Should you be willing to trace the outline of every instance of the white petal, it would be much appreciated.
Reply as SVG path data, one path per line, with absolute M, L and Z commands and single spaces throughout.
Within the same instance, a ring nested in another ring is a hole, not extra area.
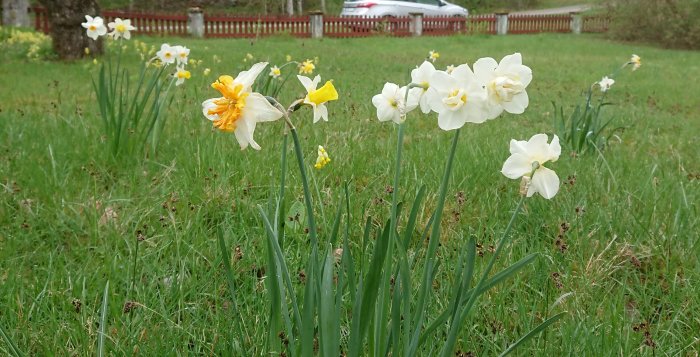
M 324 104 L 321 104 L 314 106 L 314 121 L 312 122 L 316 123 L 321 119 L 325 120 L 323 121 L 328 121 L 328 113 L 327 108 Z
M 439 93 L 435 89 L 431 87 L 423 96 L 421 99 L 421 110 L 423 110 L 422 105 L 423 100 L 425 100 L 431 110 L 440 113 L 444 111 L 448 110 L 443 101 L 443 96 Z
M 304 88 L 305 88 L 307 92 L 309 92 L 316 89 L 313 85 L 313 83 L 311 79 L 305 76 L 297 75 L 297 77 L 301 83 Z
M 253 84 L 260 73 L 264 70 L 268 63 L 266 62 L 261 62 L 253 65 L 249 70 L 240 72 L 236 78 L 234 79 L 234 83 L 243 85 L 243 92 L 248 91 Z
M 246 105 L 244 109 L 245 113 L 250 113 L 253 117 L 255 122 L 263 122 L 274 121 L 282 118 L 284 114 L 267 101 L 263 95 L 254 92 L 249 94 L 246 100 Z
M 553 198 L 558 193 L 560 181 L 558 177 L 554 171 L 544 167 L 540 167 L 533 175 L 528 192 L 528 196 L 532 196 L 530 191 L 539 193 L 542 196 L 547 199 Z
M 313 80 L 312 83 L 312 89 L 316 89 L 321 80 L 321 79 L 320 75 L 316 75 Z
M 522 65 L 522 57 L 520 53 L 513 53 L 515 54 L 505 56 L 501 61 L 499 64 L 498 70 L 501 71 L 507 71 L 508 68 L 514 66 L 518 66 Z
M 558 159 L 561 154 L 561 148 L 558 136 L 554 135 L 552 140 L 550 144 L 549 145 L 549 160 L 550 162 L 554 162 L 558 160 Z
M 467 84 L 471 83 L 476 82 L 476 78 L 475 78 L 474 74 L 467 64 L 463 64 L 458 66 L 454 69 L 450 75 L 456 79 L 460 84 Z M 466 85 L 462 86 L 466 88 Z
M 513 139 L 511 139 L 510 144 L 510 153 L 513 154 L 521 154 L 527 156 L 528 156 L 527 149 L 527 141 L 524 140 L 520 141 Z
M 426 91 L 425 91 L 421 88 L 416 88 L 420 90 L 419 97 L 420 95 L 419 103 L 421 111 L 425 114 L 426 114 L 430 113 L 431 109 L 431 105 L 430 104 L 428 95 L 427 95 L 430 90 Z
M 378 120 L 383 121 L 394 120 L 395 114 L 397 112 L 398 112 L 395 108 L 387 103 L 385 103 L 378 106 L 377 107 L 377 114 Z
M 447 93 L 453 90 L 457 87 L 457 80 L 452 76 L 442 71 L 435 71 L 432 75 L 430 81 L 431 84 L 430 88 L 443 93 Z
M 481 58 L 474 63 L 473 68 L 475 76 L 477 80 L 480 84 L 485 85 L 492 80 L 494 76 L 494 72 L 498 66 L 498 64 L 496 60 L 487 56 L 486 58 Z
M 398 85 L 393 83 L 387 82 L 384 86 L 382 90 L 382 94 L 384 97 L 388 99 L 396 97 L 399 90 L 399 86 Z
M 522 83 L 524 87 L 527 87 L 530 83 L 532 79 L 532 71 L 529 67 L 521 65 L 517 71 L 520 78 L 520 82 Z
M 202 104 L 202 109 L 204 116 L 208 119 L 212 121 L 220 119 L 218 114 L 208 114 L 209 110 L 216 108 L 216 104 L 214 103 L 215 101 L 224 98 L 222 97 L 218 98 L 212 98 L 205 100 Z
M 527 142 L 526 147 L 526 151 L 528 155 L 533 161 L 537 161 L 541 166 L 548 161 L 550 156 L 549 151 L 548 136 L 545 134 L 536 134 Z
M 504 101 L 500 103 L 506 111 L 512 114 L 522 114 L 529 104 L 529 98 L 526 92 L 524 91 L 515 95 L 514 95 L 511 101 Z
M 446 110 L 438 114 L 438 124 L 441 129 L 446 131 L 461 128 L 466 122 L 465 118 L 460 111 Z
M 254 141 L 253 136 L 255 128 L 255 122 L 253 121 L 249 122 L 245 117 L 241 117 L 236 123 L 236 129 L 234 130 L 234 134 L 241 148 L 241 150 L 245 149 L 249 145 L 256 150 L 261 150 L 260 146 Z
M 124 39 L 129 40 L 131 36 L 130 32 L 128 31 L 124 32 L 123 35 Z
M 503 175 L 511 179 L 517 179 L 525 175 L 529 175 L 532 171 L 532 164 L 528 157 L 521 154 L 515 153 L 510 156 L 504 163 L 501 172 Z M 513 141 L 512 139 L 511 144 L 512 146 Z
M 431 76 L 436 71 L 434 66 L 431 62 L 425 61 L 417 68 L 411 71 L 411 77 L 412 83 L 419 84 L 426 82 L 430 83 Z
M 404 111 L 407 113 L 413 110 L 418 106 L 418 102 L 420 98 L 420 92 L 413 91 L 414 89 L 423 90 L 420 88 L 412 88 L 408 93 L 408 97 L 406 97 L 406 90 L 408 90 L 408 86 L 404 86 L 399 89 L 399 95 L 401 99 L 401 103 L 405 101 L 404 106 L 405 106 Z

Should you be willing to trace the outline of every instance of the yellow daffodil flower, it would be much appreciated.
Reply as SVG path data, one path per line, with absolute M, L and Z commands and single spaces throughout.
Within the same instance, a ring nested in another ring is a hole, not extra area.
M 331 161 L 328 154 L 325 149 L 321 146 L 319 144 L 318 149 L 318 154 L 316 162 L 314 166 L 317 169 L 321 169 Z
M 322 78 L 318 75 L 312 80 L 308 77 L 297 75 L 298 78 L 307 91 L 307 93 L 303 103 L 310 105 L 313 109 L 314 117 L 313 122 L 315 123 L 322 119 L 328 122 L 328 113 L 325 104 L 326 102 L 336 100 L 338 99 L 338 94 L 332 82 L 328 80 L 321 88 L 317 89 L 317 87 L 321 79 Z
M 191 77 L 191 73 L 183 68 L 178 68 L 176 73 L 175 76 L 177 78 L 176 82 L 176 86 L 183 84 L 186 79 L 190 79 Z
M 429 51 L 429 56 L 428 58 L 433 62 L 435 62 L 440 56 L 439 52 L 432 50 L 433 51 Z
M 315 69 L 315 66 L 312 60 L 308 59 L 307 60 L 300 64 L 299 67 L 299 73 L 302 74 L 312 74 Z

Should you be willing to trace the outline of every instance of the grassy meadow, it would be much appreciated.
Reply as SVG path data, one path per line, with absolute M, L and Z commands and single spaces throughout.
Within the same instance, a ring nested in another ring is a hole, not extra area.
M 518 200 L 518 182 L 504 177 L 499 170 L 508 156 L 509 139 L 527 140 L 536 133 L 553 133 L 552 100 L 570 109 L 582 101 L 586 89 L 638 53 L 644 62 L 638 71 L 622 71 L 607 97 L 614 104 L 603 109 L 623 129 L 601 154 L 577 156 L 564 147 L 559 161 L 546 165 L 557 172 L 563 185 L 551 202 L 538 196 L 527 200 L 514 228 L 511 242 L 496 264 L 500 269 L 531 253 L 539 253 L 537 260 L 505 283 L 485 293 L 458 338 L 461 355 L 492 356 L 500 352 L 547 317 L 565 310 L 565 317 L 520 348 L 515 355 L 558 356 L 697 356 L 700 349 L 700 95 L 700 54 L 606 41 L 600 37 L 547 34 L 528 36 L 482 36 L 431 38 L 376 38 L 316 41 L 277 37 L 257 41 L 135 37 L 157 47 L 162 42 L 186 45 L 201 65 L 189 68 L 193 78 L 176 90 L 157 154 L 140 161 L 116 162 L 108 157 L 91 81 L 98 68 L 89 60 L 72 63 L 30 61 L 7 55 L 0 63 L 0 324 L 7 338 L 0 338 L 0 354 L 10 354 L 14 347 L 28 355 L 96 355 L 100 325 L 105 323 L 108 355 L 265 355 L 269 309 L 265 265 L 265 233 L 256 206 L 267 207 L 276 194 L 284 121 L 260 124 L 255 136 L 262 149 L 241 151 L 234 137 L 214 130 L 201 113 L 201 101 L 219 95 L 208 85 L 220 74 L 234 75 L 260 59 L 280 65 L 287 54 L 296 60 L 319 57 L 315 73 L 333 80 L 341 99 L 328 104 L 330 120 L 313 125 L 311 111 L 304 107 L 291 118 L 298 127 L 311 176 L 321 242 L 328 236 L 347 180 L 350 196 L 350 242 L 359 252 L 366 217 L 378 224 L 389 217 L 397 126 L 378 122 L 371 99 L 386 82 L 408 83 L 410 70 L 422 62 L 430 49 L 441 52 L 437 68 L 520 52 L 533 73 L 529 108 L 520 116 L 507 114 L 480 125 L 466 124 L 462 131 L 444 212 L 438 255 L 441 262 L 428 311 L 428 322 L 443 307 L 454 282 L 452 271 L 464 239 L 476 237 L 478 257 L 477 270 L 482 269 Z M 423 183 L 427 188 L 426 208 L 418 214 L 419 227 L 426 225 L 434 206 L 452 135 L 437 128 L 436 116 L 413 111 L 406 122 L 400 197 L 410 203 Z M 287 172 L 287 234 L 284 252 L 301 293 L 308 243 L 303 219 L 293 219 L 304 207 L 298 167 L 290 160 Z M 238 293 L 235 300 L 230 296 L 215 232 L 223 225 Z M 306 93 L 293 76 L 281 95 L 285 104 Z M 318 144 L 325 147 L 333 161 L 321 170 L 313 169 Z M 428 356 L 446 332 L 439 331 L 420 353 Z M 100 321 L 105 284 L 109 281 L 107 321 Z M 135 67 L 142 60 L 130 50 L 126 61 Z M 418 238 L 408 254 L 424 252 Z M 240 317 L 244 331 L 233 326 Z M 248 52 L 256 59 L 242 62 Z

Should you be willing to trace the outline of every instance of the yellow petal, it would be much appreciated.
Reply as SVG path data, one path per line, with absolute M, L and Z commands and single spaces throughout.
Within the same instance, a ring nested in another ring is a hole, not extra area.
M 330 101 L 338 99 L 338 94 L 331 81 L 327 81 L 320 89 L 312 91 L 308 93 L 308 100 L 313 103 L 317 105 Z

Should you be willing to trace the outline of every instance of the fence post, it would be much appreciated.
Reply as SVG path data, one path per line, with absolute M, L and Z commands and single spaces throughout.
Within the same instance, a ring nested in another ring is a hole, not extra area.
M 495 14 L 496 18 L 496 34 L 499 35 L 506 35 L 508 32 L 508 15 L 507 11 L 502 13 L 497 13 Z
M 409 24 L 409 30 L 412 36 L 416 37 L 418 36 L 422 36 L 423 26 L 423 14 L 421 13 L 409 13 L 410 18 L 411 20 Z
M 323 13 L 319 11 L 311 12 L 309 14 L 311 38 L 323 38 Z
M 2 23 L 4 26 L 17 27 L 30 27 L 30 19 L 28 14 L 29 10 L 29 0 L 4 0 L 2 4 Z
M 203 12 L 201 8 L 197 7 L 192 7 L 188 9 L 188 28 L 189 32 L 193 37 L 197 37 L 199 38 L 204 37 L 205 32 L 204 19 Z
M 571 32 L 575 34 L 581 34 L 583 25 L 582 15 L 580 13 L 576 12 L 572 12 L 570 13 L 571 19 Z

